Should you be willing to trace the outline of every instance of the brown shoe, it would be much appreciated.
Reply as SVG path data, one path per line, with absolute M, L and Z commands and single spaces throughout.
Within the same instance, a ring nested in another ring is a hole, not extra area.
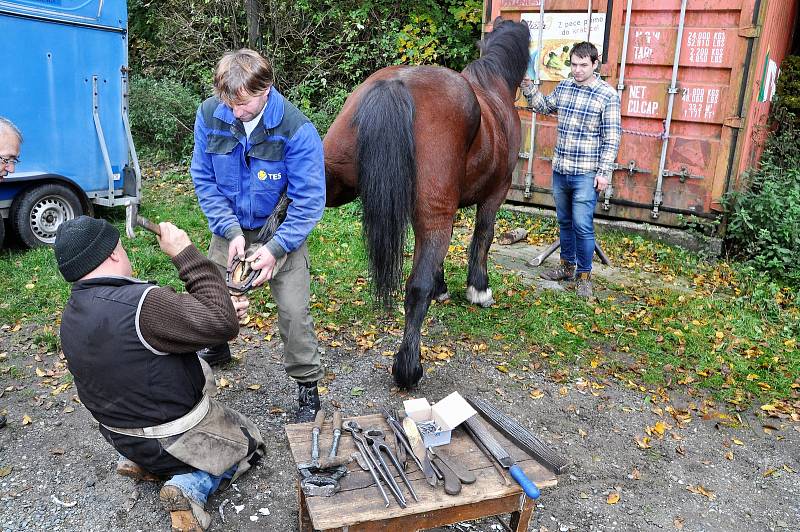
M 558 267 L 540 273 L 540 277 L 547 280 L 554 281 L 571 280 L 574 278 L 576 265 L 565 261 L 561 260 Z
M 583 272 L 578 275 L 576 289 L 577 296 L 583 299 L 587 300 L 592 298 L 593 294 L 591 276 L 590 272 Z
M 145 470 L 140 466 L 134 462 L 122 457 L 120 457 L 117 462 L 116 469 L 117 474 L 131 478 L 136 481 L 145 481 L 156 482 L 162 479 L 157 476 Z
M 170 512 L 171 522 L 171 527 L 173 532 L 203 532 L 208 529 L 211 523 L 211 515 L 206 512 L 200 504 L 188 498 L 179 487 L 167 484 L 162 487 L 159 494 L 160 499 L 166 510 Z

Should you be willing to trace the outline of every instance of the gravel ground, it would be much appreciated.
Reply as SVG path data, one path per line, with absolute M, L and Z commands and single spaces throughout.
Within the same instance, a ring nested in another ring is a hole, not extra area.
M 570 471 L 559 477 L 558 487 L 543 491 L 530 530 L 549 531 L 586 530 L 663 530 L 724 531 L 800 530 L 800 427 L 764 417 L 758 412 L 741 413 L 741 424 L 717 412 L 711 401 L 673 390 L 666 396 L 649 395 L 615 381 L 565 381 L 534 366 L 516 374 L 498 372 L 494 361 L 473 352 L 469 344 L 458 343 L 453 357 L 434 366 L 414 394 L 436 401 L 453 391 L 488 399 L 507 412 L 518 412 L 518 419 L 574 463 Z M 74 386 L 59 390 L 59 357 L 35 341 L 42 325 L 24 325 L 17 330 L 6 325 L 0 333 L 0 364 L 17 368 L 0 374 L 0 410 L 8 410 L 9 425 L 0 430 L 0 527 L 1 531 L 146 530 L 153 532 L 169 530 L 169 519 L 158 502 L 158 483 L 135 483 L 114 473 L 116 454 L 100 435 L 84 407 L 76 402 Z M 226 492 L 213 496 L 207 507 L 214 515 L 212 530 L 297 530 L 295 475 L 283 429 L 295 405 L 296 386 L 287 379 L 281 365 L 279 340 L 246 328 L 232 347 L 238 361 L 218 370 L 222 400 L 253 419 L 261 427 L 269 449 L 268 459 Z M 335 332 L 322 344 L 328 376 L 323 403 L 335 402 L 347 416 L 378 412 L 378 405 L 398 407 L 407 396 L 391 390 L 390 359 L 380 353 L 398 342 L 394 337 L 366 353 Z M 450 526 L 448 530 L 499 531 L 495 520 Z M 512 268 L 520 248 L 514 250 L 497 259 Z M 445 329 L 447 324 L 430 323 L 428 327 Z M 465 304 L 462 295 L 451 304 Z M 354 396 L 354 388 L 364 389 L 360 396 Z M 649 427 L 650 441 L 643 440 Z M 532 248 L 521 255 L 533 256 Z

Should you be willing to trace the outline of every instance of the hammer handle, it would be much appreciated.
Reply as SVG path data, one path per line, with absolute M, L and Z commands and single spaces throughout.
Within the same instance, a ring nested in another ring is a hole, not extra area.
M 160 236 L 161 234 L 160 226 L 154 223 L 148 219 L 140 215 L 137 215 L 136 220 L 136 224 L 155 234 Z

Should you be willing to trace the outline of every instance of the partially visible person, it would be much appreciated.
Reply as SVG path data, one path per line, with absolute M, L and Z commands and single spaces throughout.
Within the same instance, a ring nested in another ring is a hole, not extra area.
M 0 117 L 0 182 L 10 173 L 15 172 L 15 166 L 19 161 L 19 156 L 23 138 L 21 132 L 11 121 L 4 117 Z M 0 428 L 4 428 L 7 423 L 7 418 L 5 414 L 0 413 Z M 0 217 L 0 223 L 4 223 L 2 217 Z
M 4 117 L 0 117 L 0 181 L 10 173 L 15 172 L 15 166 L 19 161 L 19 157 L 21 146 L 23 139 L 21 132 L 11 121 Z
M 573 47 L 569 56 L 571 77 L 559 83 L 553 92 L 546 96 L 537 90 L 533 90 L 530 79 L 523 80 L 523 93 L 533 111 L 542 114 L 557 113 L 558 123 L 556 144 L 552 161 L 552 189 L 560 230 L 560 264 L 556 268 L 542 273 L 540 277 L 555 281 L 577 279 L 576 290 L 579 297 L 586 299 L 592 298 L 591 270 L 595 246 L 593 216 L 598 194 L 609 186 L 619 146 L 621 134 L 620 102 L 617 92 L 594 72 L 599 66 L 598 49 L 591 42 L 580 42 Z
M 324 374 L 310 310 L 310 282 L 309 259 L 306 238 L 324 213 L 326 191 L 322 142 L 313 124 L 273 86 L 274 75 L 271 63 L 254 50 L 242 49 L 224 54 L 214 70 L 214 95 L 199 106 L 195 124 L 195 146 L 190 170 L 199 204 L 207 218 L 212 235 L 208 256 L 223 273 L 232 266 L 234 258 L 244 259 L 246 252 L 253 269 L 262 271 L 252 284 L 256 287 L 268 281 L 278 312 L 278 326 L 284 349 L 285 372 L 298 383 L 298 409 L 295 416 L 297 422 L 312 422 L 320 406 L 317 382 Z M 291 201 L 284 220 L 270 240 L 262 245 L 256 242 L 258 233 L 284 193 Z M 205 349 L 200 355 L 210 363 L 221 363 L 231 359 L 227 343 Z
M 186 289 L 186 294 L 133 278 L 131 264 L 115 227 L 104 220 L 83 216 L 64 222 L 57 230 L 54 250 L 60 273 L 73 287 L 63 312 L 60 333 L 63 350 L 81 401 L 99 423 L 100 434 L 121 454 L 116 472 L 142 481 L 169 478 L 160 491 L 160 498 L 171 515 L 173 530 L 206 530 L 212 518 L 203 508 L 210 493 L 227 487 L 264 455 L 265 445 L 259 430 L 249 419 L 209 397 L 217 391 L 210 370 L 195 354 L 202 346 L 227 341 L 238 335 L 238 315 L 216 266 L 195 248 L 184 231 L 169 223 L 160 223 L 159 247 L 171 258 Z

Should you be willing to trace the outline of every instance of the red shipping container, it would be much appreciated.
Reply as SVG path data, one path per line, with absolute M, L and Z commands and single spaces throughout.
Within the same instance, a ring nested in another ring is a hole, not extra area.
M 600 75 L 620 92 L 623 134 L 610 194 L 601 195 L 596 212 L 610 217 L 673 226 L 682 226 L 681 216 L 693 215 L 714 220 L 722 215 L 721 196 L 740 186 L 742 173 L 757 162 L 767 130 L 767 118 L 780 64 L 790 47 L 798 7 L 796 0 L 543 0 L 543 5 L 537 0 L 485 0 L 486 21 L 499 17 L 527 21 L 531 29 L 532 78 L 538 68 L 541 92 L 548 94 L 569 72 L 565 47 L 587 39 L 598 45 L 602 55 Z M 556 118 L 537 115 L 533 121 L 522 97 L 518 100 L 524 140 L 508 199 L 531 205 L 552 207 L 550 162 L 556 135 Z M 491 21 L 484 29 L 491 32 Z

